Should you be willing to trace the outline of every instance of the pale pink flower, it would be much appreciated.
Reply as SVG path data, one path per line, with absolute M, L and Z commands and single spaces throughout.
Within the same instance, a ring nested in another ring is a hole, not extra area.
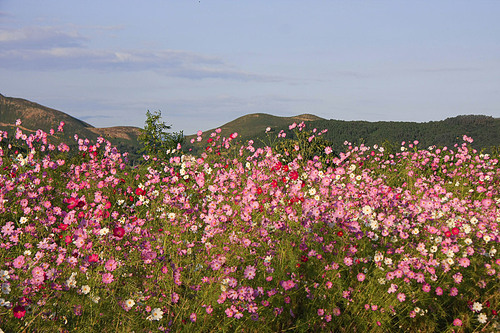
M 102 279 L 103 283 L 108 284 L 112 282 L 113 282 L 114 278 L 113 274 L 109 273 L 105 273 L 104 275 L 103 273 Z

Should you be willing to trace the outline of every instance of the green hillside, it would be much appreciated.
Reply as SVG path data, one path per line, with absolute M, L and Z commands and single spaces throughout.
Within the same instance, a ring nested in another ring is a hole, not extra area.
M 268 126 L 272 128 L 270 135 L 275 136 L 282 130 L 287 133 L 287 137 L 291 137 L 291 131 L 287 128 L 291 123 L 304 121 L 306 130 L 319 130 L 328 129 L 327 133 L 323 134 L 324 138 L 331 142 L 336 151 L 343 151 L 345 141 L 355 144 L 364 143 L 368 145 L 387 143 L 385 144 L 399 145 L 404 141 L 408 142 L 419 141 L 419 146 L 426 148 L 431 145 L 452 147 L 455 143 L 461 143 L 463 135 L 471 136 L 474 140 L 473 147 L 477 149 L 483 149 L 490 150 L 500 146 L 500 119 L 481 115 L 467 115 L 448 118 L 444 120 L 421 123 L 413 122 L 391 122 L 383 121 L 379 122 L 357 121 L 329 120 L 310 115 L 305 115 L 294 117 L 278 117 L 265 114 L 251 114 L 239 118 L 221 127 L 221 137 L 227 137 L 234 132 L 239 133 L 238 140 L 242 142 L 253 139 L 256 147 L 268 141 L 265 131 Z M 199 150 L 200 144 L 187 145 L 195 151 Z M 205 140 L 213 130 L 204 132 Z M 194 135 L 187 137 L 187 142 L 197 137 Z
M 461 143 L 463 134 L 474 138 L 473 148 L 490 150 L 500 147 L 500 118 L 480 115 L 464 115 L 450 118 L 440 121 L 434 121 L 422 123 L 412 122 L 392 122 L 382 121 L 378 122 L 358 121 L 328 120 L 311 114 L 307 114 L 291 117 L 282 117 L 261 113 L 256 113 L 243 116 L 220 126 L 221 132 L 221 137 L 229 137 L 230 133 L 238 132 L 237 141 L 243 143 L 249 140 L 254 140 L 255 147 L 267 144 L 282 130 L 287 133 L 287 138 L 291 137 L 291 132 L 288 128 L 290 124 L 304 122 L 308 131 L 315 128 L 319 130 L 328 129 L 323 137 L 331 142 L 335 151 L 343 151 L 345 141 L 355 144 L 364 143 L 368 145 L 389 143 L 395 146 L 400 145 L 402 141 L 411 142 L 418 140 L 421 147 L 427 147 L 432 145 L 452 147 L 455 143 Z M 88 138 L 93 141 L 99 136 L 105 137 L 118 147 L 121 151 L 130 153 L 134 161 L 140 161 L 138 137 L 140 133 L 140 129 L 136 127 L 123 127 L 96 128 L 89 124 L 60 111 L 52 109 L 24 99 L 7 97 L 0 95 L 0 129 L 13 134 L 15 119 L 22 119 L 22 129 L 28 134 L 40 129 L 48 132 L 51 128 L 56 130 L 61 120 L 65 122 L 64 132 L 61 138 L 69 143 L 74 142 L 74 133 L 78 134 L 82 138 Z M 190 144 L 191 139 L 195 139 L 196 135 L 187 136 L 184 146 L 186 151 L 191 149 L 194 154 L 204 147 L 206 140 L 215 129 L 205 130 L 203 136 L 204 140 L 200 143 Z M 265 133 L 268 126 L 272 131 Z

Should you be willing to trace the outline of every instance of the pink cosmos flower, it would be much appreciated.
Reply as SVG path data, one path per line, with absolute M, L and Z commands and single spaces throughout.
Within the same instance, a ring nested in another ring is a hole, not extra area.
M 470 264 L 470 260 L 467 258 L 463 257 L 459 259 L 458 258 L 458 262 L 460 266 L 464 267 L 468 267 Z
M 114 278 L 113 274 L 109 273 L 105 273 L 104 275 L 103 273 L 102 279 L 103 283 L 108 284 L 112 282 L 113 282 Z
M 353 259 L 350 257 L 345 257 L 344 260 L 344 264 L 347 266 L 351 266 L 353 263 Z
M 173 292 L 171 296 L 172 303 L 176 304 L 179 300 L 180 297 L 179 296 L 177 293 Z
M 365 280 L 365 274 L 362 273 L 358 273 L 357 278 L 357 280 L 361 282 Z
M 13 262 L 13 266 L 18 269 L 23 267 L 23 266 L 25 263 L 25 257 L 23 255 L 19 255 Z
M 253 280 L 256 275 L 256 270 L 254 266 L 247 266 L 244 272 L 244 276 L 246 279 Z
M 398 287 L 399 286 L 395 284 L 391 284 L 391 285 L 387 292 L 390 293 L 395 293 L 397 291 Z
M 460 284 L 462 282 L 462 278 L 463 278 L 462 274 L 458 272 L 459 273 L 457 273 L 453 275 L 453 280 L 454 278 L 455 283 Z
M 4 236 L 9 236 L 13 234 L 14 230 L 14 223 L 12 221 L 8 221 L 2 228 L 1 231 Z
M 404 293 L 400 293 L 397 295 L 397 299 L 401 302 L 405 301 L 406 297 Z
M 453 324 L 455 326 L 462 326 L 462 322 L 459 318 L 455 318 L 457 319 L 454 319 Z
M 289 280 L 287 281 L 281 281 L 281 285 L 285 290 L 285 291 L 293 288 L 294 286 L 295 288 L 295 282 L 294 284 L 293 280 Z
M 234 316 L 234 312 L 231 308 L 227 308 L 225 311 L 225 312 L 227 316 L 228 317 L 232 317 Z
M 42 267 L 36 266 L 38 267 L 33 268 L 32 272 L 32 276 L 36 278 L 37 277 L 43 277 L 44 275 L 44 271 Z
M 77 248 L 81 248 L 85 243 L 83 238 L 82 237 L 78 237 L 74 242 L 74 243 Z
M 105 267 L 108 271 L 114 271 L 117 267 L 117 263 L 114 259 L 110 259 L 106 262 Z

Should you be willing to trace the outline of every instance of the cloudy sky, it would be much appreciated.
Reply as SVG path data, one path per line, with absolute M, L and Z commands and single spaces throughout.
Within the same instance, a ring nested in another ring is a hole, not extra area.
M 144 126 L 146 110 L 161 111 L 165 122 L 187 134 L 216 127 L 245 114 L 260 112 L 283 116 L 311 113 L 328 119 L 357 120 L 432 121 L 463 114 L 483 114 L 500 118 L 500 1 L 488 0 L 463 1 L 315 0 L 195 0 L 98 0 L 0 0 L 0 95 L 28 99 L 65 112 L 98 127 L 121 125 Z

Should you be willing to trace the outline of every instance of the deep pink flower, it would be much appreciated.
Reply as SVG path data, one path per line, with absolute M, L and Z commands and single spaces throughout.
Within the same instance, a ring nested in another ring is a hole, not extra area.
M 125 234 L 125 229 L 122 227 L 117 227 L 113 229 L 113 235 L 118 238 L 122 238 Z
M 26 310 L 24 306 L 22 306 L 18 305 L 13 308 L 13 314 L 15 318 L 20 319 L 24 317 L 26 313 Z
M 91 263 L 98 262 L 99 258 L 97 254 L 91 254 L 88 259 L 89 262 Z

